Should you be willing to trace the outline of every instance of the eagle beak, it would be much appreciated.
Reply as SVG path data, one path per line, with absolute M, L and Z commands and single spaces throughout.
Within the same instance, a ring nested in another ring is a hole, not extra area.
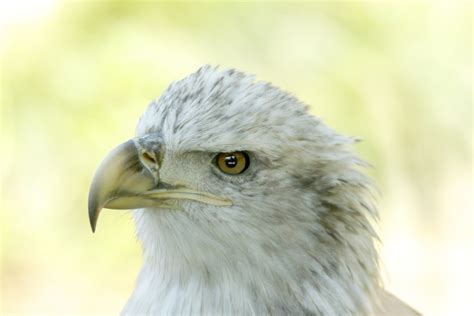
M 159 166 L 156 161 L 148 159 L 148 153 L 140 144 L 140 139 L 132 139 L 118 146 L 109 153 L 99 166 L 94 176 L 89 193 L 88 206 L 90 225 L 94 233 L 101 208 L 118 209 L 136 209 L 149 207 L 176 208 L 174 204 L 166 202 L 175 199 L 186 199 L 221 206 L 229 206 L 233 204 L 230 200 L 207 193 L 181 187 L 177 188 L 159 181 Z
M 139 193 L 155 188 L 158 182 L 148 168 L 144 167 L 139 158 L 137 145 L 134 140 L 130 140 L 114 148 L 102 162 L 96 172 L 90 188 L 88 202 L 89 218 L 92 230 L 94 232 L 99 214 L 103 207 L 118 209 L 130 209 L 143 207 L 145 203 L 139 197 Z

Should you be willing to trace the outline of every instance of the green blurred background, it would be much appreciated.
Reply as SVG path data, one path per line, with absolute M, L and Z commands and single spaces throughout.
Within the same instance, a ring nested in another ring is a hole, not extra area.
M 370 171 L 380 186 L 381 235 L 384 242 L 381 251 L 387 288 L 426 315 L 466 315 L 473 291 L 472 116 L 472 4 L 369 2 L 268 3 L 213 3 L 79 2 L 69 3 L 49 1 L 2 2 L 1 15 L 1 186 L 1 291 L 0 314 L 118 314 L 131 292 L 140 266 L 140 246 L 135 239 L 133 223 L 126 210 L 102 212 L 97 234 L 91 234 L 86 209 L 88 187 L 96 167 L 111 148 L 134 135 L 136 121 L 151 99 L 158 97 L 170 82 L 180 79 L 207 63 L 240 69 L 289 91 L 311 106 L 311 110 L 343 134 L 360 136 L 364 141 L 355 149 L 376 168 Z

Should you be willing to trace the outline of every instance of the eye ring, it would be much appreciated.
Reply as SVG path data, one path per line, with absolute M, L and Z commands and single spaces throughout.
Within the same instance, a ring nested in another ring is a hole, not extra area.
M 226 174 L 231 175 L 235 175 L 242 174 L 249 167 L 250 161 L 248 154 L 245 152 L 230 152 L 228 153 L 219 153 L 216 157 L 215 162 L 220 171 Z

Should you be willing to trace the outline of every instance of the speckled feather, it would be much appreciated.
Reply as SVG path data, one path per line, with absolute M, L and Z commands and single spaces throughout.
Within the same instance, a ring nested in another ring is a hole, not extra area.
M 142 209 L 134 212 L 138 237 L 143 244 L 144 262 L 135 289 L 124 310 L 124 314 L 165 314 L 320 315 L 352 315 L 371 314 L 376 311 L 380 292 L 378 258 L 374 225 L 378 216 L 372 197 L 372 181 L 361 171 L 366 164 L 350 151 L 355 139 L 342 136 L 308 113 L 307 107 L 291 95 L 267 83 L 255 81 L 255 77 L 233 70 L 221 70 L 215 67 L 205 66 L 181 81 L 174 82 L 158 100 L 151 103 L 139 121 L 136 135 L 152 134 L 162 139 L 160 178 L 164 182 L 204 191 L 231 199 L 234 205 L 223 207 L 182 200 L 178 202 L 183 211 L 160 209 Z M 244 150 L 249 152 L 251 163 L 247 171 L 238 177 L 221 174 L 211 161 L 217 153 Z

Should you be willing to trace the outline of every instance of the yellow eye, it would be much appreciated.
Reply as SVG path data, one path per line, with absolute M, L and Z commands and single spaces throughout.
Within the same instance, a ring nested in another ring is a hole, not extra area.
M 248 167 L 250 162 L 248 155 L 244 152 L 232 152 L 230 153 L 221 153 L 217 155 L 216 159 L 216 163 L 219 169 L 226 174 L 235 175 L 243 173 Z

